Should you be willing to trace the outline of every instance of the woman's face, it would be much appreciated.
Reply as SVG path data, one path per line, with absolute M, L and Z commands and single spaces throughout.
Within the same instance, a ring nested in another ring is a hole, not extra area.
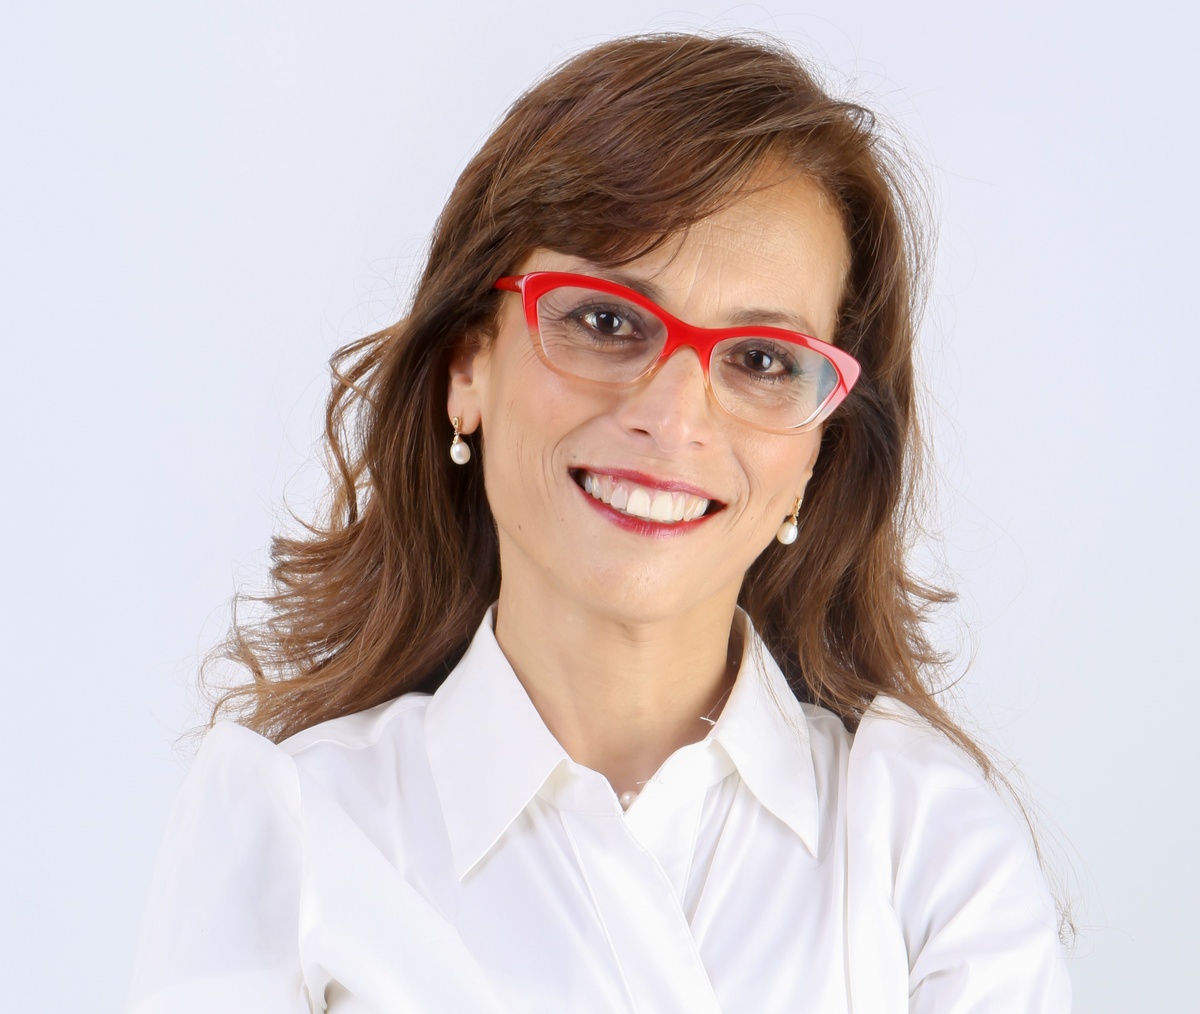
M 820 430 L 786 435 L 759 430 L 724 413 L 712 400 L 695 350 L 681 347 L 654 375 L 632 388 L 605 388 L 561 376 L 544 365 L 535 350 L 517 293 L 504 293 L 496 339 L 479 352 L 460 354 L 452 365 L 448 412 L 461 418 L 463 433 L 482 431 L 485 486 L 498 529 L 503 587 L 637 622 L 670 617 L 699 606 L 733 610 L 745 571 L 773 538 L 811 474 L 819 450 Z M 844 230 L 833 204 L 815 184 L 801 177 L 749 193 L 646 255 L 613 271 L 572 256 L 539 248 L 521 264 L 518 271 L 567 271 L 614 279 L 652 293 L 664 310 L 693 325 L 716 327 L 753 323 L 789 328 L 826 340 L 832 337 L 849 254 Z M 666 505 L 661 492 L 685 494 L 673 504 L 689 516 L 709 501 L 706 515 L 683 523 L 654 520 Z

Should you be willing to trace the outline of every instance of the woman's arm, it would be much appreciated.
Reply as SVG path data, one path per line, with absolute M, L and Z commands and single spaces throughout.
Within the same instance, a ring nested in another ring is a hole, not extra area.
M 215 727 L 207 736 L 175 802 L 152 885 L 129 1002 L 130 1014 L 184 1014 L 219 1011 L 225 1014 L 309 1014 L 300 966 L 298 940 L 301 870 L 300 801 L 296 768 L 290 756 L 267 740 L 239 726 L 226 724 Z
M 852 916 L 877 922 L 862 936 L 879 939 L 879 923 L 887 924 L 907 955 L 907 985 L 910 1014 L 1070 1014 L 1071 993 L 1058 932 L 1059 918 L 1044 879 L 1028 828 L 1007 806 L 976 765 L 940 733 L 898 702 L 880 699 L 866 715 L 851 750 L 848 786 L 848 892 Z M 858 961 L 852 948 L 852 982 L 862 982 L 872 958 L 859 944 Z

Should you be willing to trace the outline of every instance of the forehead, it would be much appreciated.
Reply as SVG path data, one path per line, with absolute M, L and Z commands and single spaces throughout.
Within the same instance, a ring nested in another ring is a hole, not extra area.
M 610 278 L 645 292 L 673 314 L 696 325 L 716 327 L 756 322 L 797 328 L 824 340 L 832 340 L 850 253 L 840 215 L 831 198 L 806 176 L 774 181 L 758 182 L 718 211 L 669 237 L 651 252 L 612 269 L 576 256 L 539 248 L 521 264 L 521 272 L 537 270 L 576 271 Z

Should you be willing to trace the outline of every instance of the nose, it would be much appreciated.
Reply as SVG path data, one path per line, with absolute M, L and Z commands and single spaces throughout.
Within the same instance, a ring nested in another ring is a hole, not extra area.
M 628 432 L 649 436 L 660 451 L 676 451 L 688 446 L 706 444 L 712 437 L 713 411 L 701 362 L 694 348 L 683 347 L 671 354 L 658 370 L 626 394 L 618 414 L 621 425 Z

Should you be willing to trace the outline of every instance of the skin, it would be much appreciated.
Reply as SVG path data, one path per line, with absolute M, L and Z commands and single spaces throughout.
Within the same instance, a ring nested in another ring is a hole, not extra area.
M 517 294 L 505 294 L 496 339 L 481 350 L 460 352 L 451 365 L 447 412 L 461 419 L 463 433 L 483 432 L 485 486 L 498 529 L 502 576 L 496 624 L 497 640 L 544 721 L 572 759 L 605 775 L 617 793 L 638 789 L 677 748 L 705 737 L 735 676 L 729 661 L 740 650 L 729 642 L 738 594 L 746 570 L 771 541 L 810 477 L 820 445 L 820 430 L 795 435 L 762 432 L 725 414 L 709 395 L 695 351 L 683 347 L 652 377 L 630 390 L 604 389 L 557 375 L 535 353 Z M 753 191 L 617 272 L 621 280 L 653 286 L 660 306 L 690 324 L 712 327 L 748 322 L 791 327 L 827 341 L 832 338 L 849 255 L 843 226 L 827 195 L 806 178 L 790 178 Z M 579 469 L 632 471 L 697 488 L 724 506 L 704 520 L 677 530 L 651 524 L 634 531 L 594 505 L 575 481 Z M 613 272 L 571 256 L 539 248 L 517 271 L 554 270 L 613 277 Z

